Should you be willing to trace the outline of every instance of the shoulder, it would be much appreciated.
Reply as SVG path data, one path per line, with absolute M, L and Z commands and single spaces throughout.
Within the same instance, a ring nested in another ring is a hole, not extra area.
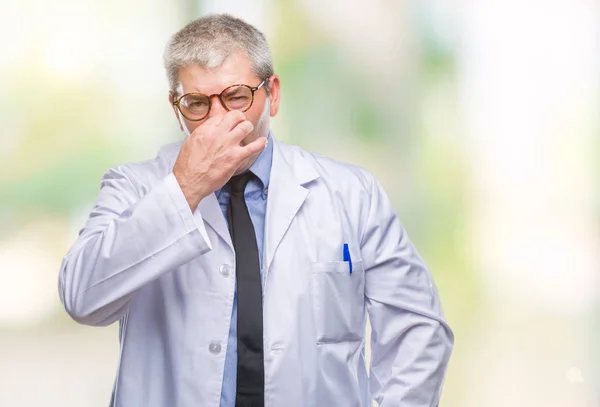
M 361 240 L 364 232 L 368 227 L 371 211 L 382 192 L 378 186 L 378 182 L 369 171 L 357 165 L 344 162 L 313 152 L 308 151 L 298 146 L 288 145 L 282 145 L 282 151 L 285 156 L 292 157 L 288 161 L 288 165 L 293 166 L 295 171 L 298 171 L 296 167 L 303 167 L 316 176 L 307 178 L 313 180 L 305 186 L 310 192 L 307 198 L 307 211 L 321 222 L 337 222 L 341 225 L 347 225 L 347 230 L 353 231 L 357 237 L 357 242 Z
M 324 155 L 306 150 L 298 146 L 279 142 L 282 150 L 287 151 L 287 155 L 295 156 L 301 159 L 316 171 L 321 181 L 333 187 L 343 188 L 348 187 L 361 189 L 367 191 L 371 191 L 376 181 L 371 173 L 363 167 L 331 158 Z
M 183 141 L 179 141 L 163 145 L 154 158 L 136 162 L 127 163 L 110 168 L 104 174 L 103 181 L 113 179 L 127 179 L 135 189 L 143 195 L 144 191 L 152 187 L 153 185 L 162 180 L 171 172 Z

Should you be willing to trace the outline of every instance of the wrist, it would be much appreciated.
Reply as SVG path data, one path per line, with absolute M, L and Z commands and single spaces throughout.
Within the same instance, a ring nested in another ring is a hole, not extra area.
M 202 184 L 199 185 L 195 183 L 190 182 L 189 183 L 185 177 L 181 176 L 175 171 L 173 173 L 186 200 L 189 206 L 191 211 L 194 212 L 200 201 L 210 194 L 206 187 Z

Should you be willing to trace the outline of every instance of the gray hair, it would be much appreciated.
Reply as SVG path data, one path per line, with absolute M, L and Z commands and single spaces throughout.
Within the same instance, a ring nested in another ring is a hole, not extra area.
M 202 17 L 191 22 L 172 36 L 165 49 L 164 56 L 164 63 L 171 92 L 178 94 L 178 75 L 179 69 L 188 66 L 200 66 L 208 68 L 218 67 L 231 55 L 239 50 L 245 52 L 251 63 L 253 71 L 261 80 L 268 79 L 274 72 L 270 50 L 264 34 L 253 26 L 240 19 L 227 14 L 215 14 Z M 268 95 L 270 90 L 268 80 L 264 86 Z

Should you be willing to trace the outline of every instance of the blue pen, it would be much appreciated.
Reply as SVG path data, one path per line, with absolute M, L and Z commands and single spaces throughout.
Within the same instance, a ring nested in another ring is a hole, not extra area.
M 347 243 L 345 243 L 343 247 L 343 261 L 348 262 L 349 264 L 349 274 L 352 274 L 352 262 L 350 254 L 349 247 Z

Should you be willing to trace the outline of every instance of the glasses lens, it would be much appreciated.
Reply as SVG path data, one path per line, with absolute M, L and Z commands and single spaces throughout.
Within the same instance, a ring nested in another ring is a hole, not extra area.
M 193 120 L 202 118 L 208 113 L 210 102 L 207 96 L 202 95 L 192 94 L 188 94 L 181 99 L 179 104 L 183 114 L 187 118 Z
M 222 95 L 222 99 L 226 106 L 230 110 L 246 110 L 251 106 L 252 102 L 252 91 L 248 87 L 241 85 L 237 86 L 234 86 L 224 91 Z

